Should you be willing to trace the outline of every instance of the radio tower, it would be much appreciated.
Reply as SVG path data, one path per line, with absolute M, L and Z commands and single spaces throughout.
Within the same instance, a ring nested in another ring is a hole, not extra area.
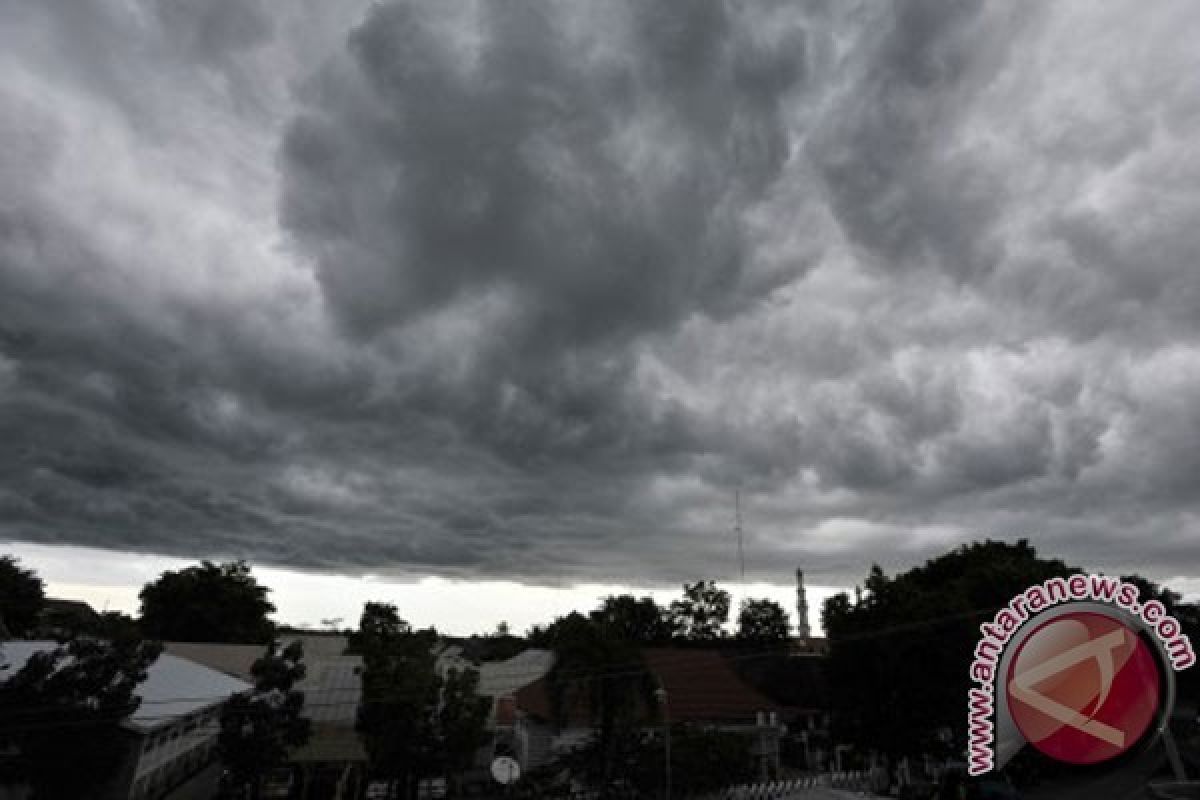
M 745 595 L 745 564 L 744 555 L 743 532 L 740 508 L 740 490 L 735 490 L 735 515 L 734 530 L 737 536 L 740 571 L 740 578 L 742 594 Z

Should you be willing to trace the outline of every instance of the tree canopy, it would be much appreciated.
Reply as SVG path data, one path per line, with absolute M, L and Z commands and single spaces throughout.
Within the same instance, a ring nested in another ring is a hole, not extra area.
M 718 588 L 714 581 L 699 581 L 694 583 L 683 585 L 684 595 L 682 599 L 672 602 L 670 608 L 670 615 L 676 635 L 692 641 L 714 641 L 724 637 L 723 627 L 728 620 L 730 608 L 730 593 Z
M 359 628 L 350 635 L 348 645 L 349 652 L 364 655 L 371 654 L 380 655 L 393 642 L 399 637 L 411 633 L 411 626 L 399 616 L 396 605 L 369 601 L 364 606 L 360 619 Z
M 1060 560 L 1041 558 L 1025 539 L 1013 544 L 990 540 L 964 546 L 892 578 L 875 565 L 865 580 L 865 595 L 852 602 L 845 593 L 827 599 L 821 616 L 831 647 L 829 670 L 836 738 L 896 756 L 935 752 L 944 745 L 939 733 L 948 728 L 960 746 L 965 742 L 965 700 L 968 689 L 968 665 L 979 634 L 978 626 L 1015 595 L 1032 584 L 1078 571 Z
M 146 585 L 141 592 L 141 626 L 144 634 L 155 639 L 192 642 L 267 643 L 272 639 L 274 627 L 268 616 L 276 610 L 267 597 L 269 589 L 258 584 L 244 560 L 221 564 L 204 561 L 198 565 L 175 572 L 164 572 L 159 579 Z
M 365 605 L 358 632 L 352 637 L 351 648 L 364 657 L 363 694 L 358 713 L 357 728 L 362 735 L 375 776 L 388 781 L 390 796 L 414 797 L 419 780 L 440 775 L 450 775 L 466 767 L 484 737 L 489 704 L 475 693 L 479 674 L 472 670 L 449 670 L 444 677 L 438 673 L 435 653 L 438 637 L 434 629 L 414 630 L 399 615 L 395 605 L 371 602 Z
M 234 785 L 251 788 L 253 797 L 259 797 L 263 775 L 286 762 L 289 749 L 305 745 L 311 734 L 311 722 L 302 715 L 305 698 L 303 693 L 293 687 L 306 676 L 302 642 L 294 641 L 281 650 L 276 642 L 272 642 L 266 654 L 251 666 L 256 685 L 252 692 L 233 695 L 222 709 L 218 742 L 220 755 Z
M 585 714 L 595 730 L 595 769 L 589 776 L 604 790 L 611 786 L 618 764 L 620 742 L 626 740 L 637 727 L 645 708 L 654 708 L 653 692 L 656 685 L 652 676 L 644 667 L 636 643 L 618 635 L 619 629 L 603 625 L 600 618 L 573 612 L 557 619 L 545 629 L 531 633 L 531 643 L 554 650 L 557 656 L 555 666 L 546 677 L 550 699 L 558 724 L 564 725 L 578 715 Z
M 24 636 L 31 632 L 37 624 L 44 600 L 44 588 L 42 580 L 32 570 L 21 567 L 17 559 L 7 556 L 0 556 L 0 630 L 7 628 L 10 635 L 17 636 Z
M 162 650 L 160 644 L 126 639 L 109 643 L 95 639 L 76 639 L 63 646 L 34 654 L 18 672 L 0 685 L 0 750 L 6 743 L 16 748 L 15 777 L 31 784 L 34 800 L 58 800 L 64 798 L 97 796 L 114 777 L 128 742 L 119 732 L 120 722 L 137 709 L 140 702 L 134 691 Z
M 673 627 L 667 612 L 650 597 L 637 598 L 632 595 L 626 594 L 606 597 L 599 608 L 590 613 L 591 620 L 606 631 L 608 635 L 624 641 L 651 644 L 666 642 L 672 638 Z
M 790 635 L 790 624 L 786 611 L 777 603 L 768 599 L 747 599 L 743 603 L 739 614 L 737 636 L 741 640 L 752 643 L 763 644 L 775 642 L 786 642 Z

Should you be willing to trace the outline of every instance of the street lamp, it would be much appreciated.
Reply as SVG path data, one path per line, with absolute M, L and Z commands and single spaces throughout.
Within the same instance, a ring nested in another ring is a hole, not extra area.
M 671 739 L 670 714 L 667 691 L 661 683 L 654 693 L 656 700 L 663 709 L 664 719 L 665 771 L 665 799 L 670 800 L 672 787 L 671 764 Z

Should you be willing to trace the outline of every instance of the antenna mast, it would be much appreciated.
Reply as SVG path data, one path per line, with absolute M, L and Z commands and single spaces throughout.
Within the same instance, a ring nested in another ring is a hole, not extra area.
M 734 529 L 737 536 L 740 571 L 741 588 L 744 596 L 745 588 L 745 566 L 743 536 L 743 532 L 740 505 L 740 490 L 735 490 L 735 520 Z

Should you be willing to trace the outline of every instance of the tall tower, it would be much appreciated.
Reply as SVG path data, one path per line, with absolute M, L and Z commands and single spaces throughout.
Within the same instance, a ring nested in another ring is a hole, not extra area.
M 804 582 L 803 570 L 797 569 L 796 573 L 797 595 L 797 610 L 798 616 L 797 629 L 797 633 L 800 638 L 807 639 L 811 636 L 811 631 L 808 619 L 808 613 L 809 613 Z
M 735 516 L 734 531 L 737 537 L 738 543 L 738 552 L 740 572 L 741 588 L 744 596 L 745 588 L 745 565 L 742 520 L 740 506 L 740 489 L 735 492 Z

